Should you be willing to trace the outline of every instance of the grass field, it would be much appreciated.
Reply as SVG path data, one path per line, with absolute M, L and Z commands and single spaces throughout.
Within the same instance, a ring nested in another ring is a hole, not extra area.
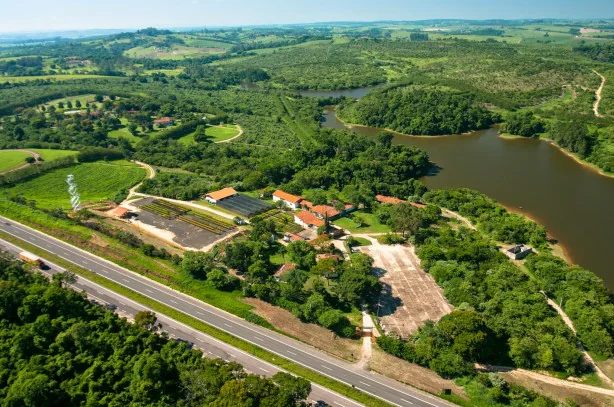
M 141 140 L 140 138 L 132 134 L 126 127 L 115 130 L 109 132 L 108 135 L 111 138 L 118 139 L 116 138 L 122 137 L 126 139 L 132 143 L 132 144 L 136 143 Z
M 69 150 L 64 150 L 42 149 L 29 149 L 29 150 L 37 153 L 46 161 L 51 161 L 60 158 L 64 158 L 62 157 L 77 155 L 78 153 L 77 151 Z
M 207 126 L 205 134 L 210 137 L 211 142 L 218 142 L 226 140 L 231 138 L 239 134 L 239 131 L 235 125 L 225 125 L 223 126 Z M 179 143 L 180 142 L 185 145 L 189 145 L 195 143 L 194 138 L 194 133 L 192 133 L 179 139 Z
M 27 157 L 31 157 L 31 155 L 25 152 L 17 151 L 0 151 L 0 173 L 11 169 L 16 168 L 24 164 Z
M 36 80 L 44 80 L 61 81 L 76 80 L 98 78 L 113 78 L 109 76 L 97 75 L 92 75 L 88 74 L 84 75 L 61 75 L 53 75 L 31 76 L 0 76 L 0 83 L 8 82 L 11 83 L 19 83 Z
M 47 108 L 51 106 L 57 106 L 57 104 L 61 102 L 65 104 L 70 101 L 73 104 L 73 109 L 79 109 L 74 106 L 77 101 L 78 101 L 82 104 L 82 108 L 85 108 L 87 99 L 88 100 L 94 99 L 95 95 L 93 94 L 83 94 L 81 95 L 71 96 L 63 98 L 53 100 L 46 103 L 43 105 Z M 91 108 L 98 106 L 98 103 L 94 103 L 90 105 Z
M 129 188 L 142 180 L 146 174 L 145 169 L 126 161 L 116 161 L 114 162 L 104 162 L 84 163 L 71 167 L 54 170 L 27 181 L 5 189 L 10 195 L 23 195 L 26 199 L 37 201 L 37 206 L 50 209 L 55 208 L 70 209 L 69 195 L 67 189 L 66 179 L 69 174 L 73 174 L 82 203 L 112 199 L 120 190 Z
M 374 214 L 364 212 L 359 210 L 353 213 L 353 219 L 345 217 L 333 221 L 333 224 L 348 230 L 353 233 L 387 233 L 391 231 L 389 227 L 379 222 Z M 360 220 L 360 223 L 357 221 Z

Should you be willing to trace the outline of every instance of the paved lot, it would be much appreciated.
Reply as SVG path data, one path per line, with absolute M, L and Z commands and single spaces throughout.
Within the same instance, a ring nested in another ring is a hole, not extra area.
M 169 239 L 187 249 L 200 250 L 225 237 L 235 231 L 228 231 L 226 234 L 218 235 L 185 222 L 177 220 L 170 220 L 150 212 L 139 210 L 135 219 L 144 224 L 152 226 L 157 229 L 161 230 L 159 237 Z M 155 200 L 155 198 L 146 198 L 136 201 L 130 202 L 130 206 L 138 208 Z M 155 229 L 149 229 L 150 233 L 154 233 Z M 171 234 L 166 234 L 161 231 L 167 231 Z
M 384 286 L 383 292 L 380 298 L 378 314 L 380 324 L 387 333 L 393 333 L 402 337 L 406 337 L 412 334 L 429 319 L 436 321 L 453 309 L 443 295 L 443 291 L 429 274 L 420 269 L 418 257 L 414 254 L 414 247 L 397 245 L 391 246 L 379 244 L 377 241 L 373 241 L 373 245 L 359 248 L 361 251 L 373 257 L 375 270 Z

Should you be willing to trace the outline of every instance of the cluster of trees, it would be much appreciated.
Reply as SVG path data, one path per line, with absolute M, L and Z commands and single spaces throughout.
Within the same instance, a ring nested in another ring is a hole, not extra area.
M 356 330 L 344 314 L 360 305 L 361 301 L 373 298 L 379 291 L 379 280 L 372 274 L 371 269 L 373 260 L 365 254 L 353 254 L 348 261 L 332 257 L 316 260 L 316 253 L 330 253 L 333 245 L 323 239 L 319 245 L 320 249 L 305 241 L 295 241 L 285 247 L 273 241 L 272 237 L 276 232 L 275 222 L 260 220 L 252 223 L 253 228 L 245 240 L 239 240 L 225 246 L 219 259 L 227 267 L 236 270 L 245 276 L 241 286 L 244 295 L 258 298 L 288 310 L 303 321 L 315 323 L 332 330 L 342 337 L 352 337 Z M 272 255 L 280 255 L 287 261 L 295 265 L 294 269 L 288 271 L 278 278 L 273 277 L 279 266 L 271 262 Z M 208 268 L 213 271 L 216 267 L 212 262 Z M 211 279 L 211 270 L 206 278 Z M 305 285 L 309 279 L 311 284 Z
M 534 115 L 534 113 L 530 111 L 511 113 L 505 117 L 505 122 L 501 130 L 502 132 L 527 137 L 536 137 L 545 131 L 545 125 L 544 121 Z
M 550 132 L 552 138 L 557 144 L 573 153 L 577 154 L 582 158 L 588 157 L 591 153 L 596 142 L 596 135 L 590 131 L 586 123 L 579 121 L 557 121 L 552 124 Z
M 338 114 L 345 121 L 383 128 L 388 128 L 405 134 L 430 135 L 459 134 L 474 130 L 487 128 L 498 120 L 498 116 L 479 106 L 472 94 L 450 92 L 433 89 L 394 87 L 382 91 L 372 92 L 355 103 L 343 105 Z
M 0 60 L 0 76 L 26 76 L 43 75 L 44 71 L 43 70 L 44 66 L 42 57 L 26 57 L 22 58 L 5 60 Z
M 196 174 L 187 174 L 162 171 L 164 172 L 158 172 L 154 178 L 144 180 L 138 192 L 140 192 L 152 195 L 161 196 L 174 199 L 187 200 L 195 200 L 201 198 L 207 191 L 216 189 L 215 184 L 205 178 L 201 177 Z
M 448 189 L 444 190 L 433 190 L 426 193 L 423 197 L 424 201 L 452 210 L 470 219 L 477 227 L 481 231 L 492 237 L 494 240 L 511 244 L 530 244 L 536 247 L 544 246 L 547 242 L 546 231 L 544 227 L 526 219 L 520 215 L 511 213 L 492 199 L 477 191 L 468 189 Z
M 399 204 L 384 204 L 378 206 L 375 213 L 379 222 L 383 224 L 387 224 L 393 232 L 400 232 L 404 238 L 406 233 L 411 236 L 417 233 L 420 228 L 424 228 L 438 221 L 441 215 L 441 211 L 439 207 L 434 205 L 428 205 L 423 209 L 418 208 L 408 203 L 403 203 Z
M 482 338 L 491 340 L 481 353 L 462 352 L 458 350 L 462 343 L 438 341 L 433 355 L 442 354 L 446 355 L 451 351 L 466 362 L 484 361 L 497 364 L 513 363 L 517 367 L 562 371 L 572 374 L 583 369 L 581 354 L 576 348 L 577 339 L 554 310 L 549 307 L 537 283 L 512 263 L 478 232 L 462 227 L 457 230 L 444 227 L 425 231 L 416 237 L 419 246 L 418 253 L 422 265 L 443 288 L 446 298 L 459 310 L 472 311 L 472 318 L 480 317 L 483 324 L 471 323 L 467 326 L 483 326 L 487 329 L 472 333 L 478 336 L 468 342 Z M 449 376 L 466 374 L 466 364 L 457 363 L 453 371 L 442 370 Z M 460 334 L 455 339 L 468 339 L 472 337 Z M 446 319 L 442 318 L 436 326 L 440 326 Z M 444 365 L 440 369 L 453 369 Z
M 563 308 L 572 320 L 580 338 L 586 349 L 603 358 L 611 357 L 614 353 L 614 300 L 601 279 L 593 273 L 577 266 L 570 266 L 560 258 L 545 254 L 529 256 L 526 262 L 527 267 L 538 282 L 541 289 L 553 298 L 562 299 Z
M 614 62 L 614 44 L 606 42 L 596 42 L 592 44 L 583 44 L 578 46 L 573 49 L 574 52 L 584 55 L 596 61 L 610 63 Z
M 186 345 L 166 338 L 166 334 L 155 334 L 159 327 L 152 314 L 137 314 L 133 325 L 85 299 L 83 295 L 63 287 L 64 276 L 56 275 L 51 282 L 39 275 L 27 272 L 21 265 L 2 253 L 0 257 L 0 299 L 3 305 L 0 311 L 3 361 L 0 379 L 0 400 L 7 405 L 44 405 L 53 406 L 76 405 L 181 405 L 185 406 L 272 405 L 298 406 L 303 404 L 310 391 L 310 382 L 281 372 L 270 379 L 244 372 L 241 365 L 203 358 L 201 351 L 190 350 Z

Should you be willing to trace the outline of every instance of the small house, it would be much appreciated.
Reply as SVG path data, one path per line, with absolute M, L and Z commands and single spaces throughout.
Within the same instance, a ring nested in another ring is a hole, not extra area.
M 277 190 L 272 194 L 273 202 L 283 201 L 286 206 L 294 210 L 300 209 L 300 203 L 304 199 L 300 196 L 292 195 L 281 190 Z
M 376 195 L 375 198 L 377 202 L 382 203 L 397 204 L 406 203 L 418 208 L 424 208 L 427 206 L 424 204 L 402 200 L 398 198 L 381 195 Z
M 210 203 L 215 204 L 225 199 L 238 194 L 236 190 L 232 187 L 228 187 L 217 191 L 210 192 L 205 195 L 205 200 Z
M 163 127 L 173 126 L 174 122 L 173 118 L 169 117 L 162 117 L 162 118 L 154 120 L 153 122 L 154 126 Z
M 274 276 L 275 280 L 279 281 L 282 276 L 286 273 L 296 268 L 296 264 L 284 264 L 274 273 L 273 278 Z
M 325 222 L 312 213 L 307 211 L 302 211 L 294 215 L 294 222 L 305 228 L 316 228 L 325 225 Z
M 523 259 L 533 252 L 533 250 L 531 246 L 525 245 L 517 245 L 505 251 L 505 254 L 510 258 L 514 260 L 519 260 Z

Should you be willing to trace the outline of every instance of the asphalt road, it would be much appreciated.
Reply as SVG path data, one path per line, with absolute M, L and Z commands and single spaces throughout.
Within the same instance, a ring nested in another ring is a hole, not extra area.
M 250 323 L 224 311 L 137 274 L 99 257 L 6 218 L 0 217 L 0 227 L 2 231 L 56 255 L 78 266 L 92 271 L 108 279 L 142 294 L 201 321 L 321 374 L 337 380 L 395 405 L 404 406 L 438 407 L 452 405 L 447 402 L 416 390 L 393 380 L 374 373 L 358 369 L 349 363 L 328 355 L 296 340 Z M 345 406 L 351 402 L 345 400 L 334 404 Z
M 188 342 L 192 348 L 196 348 L 202 351 L 205 357 L 215 359 L 220 358 L 227 362 L 236 362 L 242 365 L 247 372 L 267 376 L 272 376 L 277 373 L 285 371 L 242 350 L 229 345 L 217 339 L 192 328 L 163 314 L 156 313 L 158 321 L 162 326 L 162 330 L 168 333 L 170 338 Z M 83 291 L 87 294 L 89 299 L 98 303 L 102 306 L 114 305 L 116 314 L 132 321 L 137 312 L 145 310 L 154 311 L 141 304 L 119 294 L 85 278 L 77 276 L 77 281 L 70 286 L 77 291 Z M 317 405 L 322 405 L 354 407 L 363 407 L 363 405 L 347 398 L 322 386 L 312 383 L 312 390 L 308 398 Z M 65 271 L 65 269 L 47 260 L 43 259 L 49 268 L 40 272 L 51 276 Z M 17 257 L 22 248 L 0 238 L 0 246 Z

